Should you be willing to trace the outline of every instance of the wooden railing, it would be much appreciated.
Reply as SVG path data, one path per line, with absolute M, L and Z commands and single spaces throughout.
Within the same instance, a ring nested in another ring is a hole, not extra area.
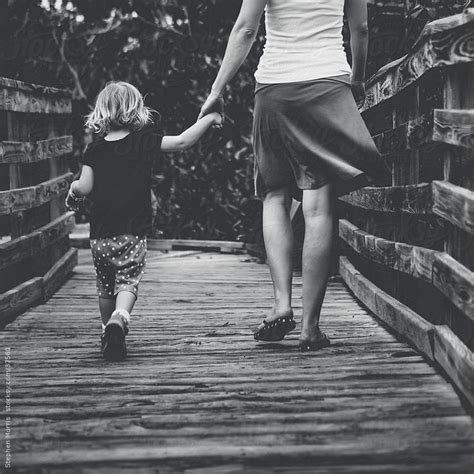
M 65 210 L 64 198 L 72 178 L 66 159 L 72 152 L 73 146 L 72 136 L 66 134 L 72 108 L 71 97 L 66 91 L 29 84 L 5 78 L 0 78 L 0 329 L 31 305 L 48 299 L 63 282 L 77 262 L 77 251 L 70 248 L 69 233 L 74 223 L 74 214 Z
M 342 277 L 360 301 L 396 332 L 404 336 L 427 357 L 442 368 L 470 403 L 474 405 L 474 160 L 474 11 L 429 23 L 408 55 L 384 67 L 370 80 L 363 116 L 391 173 L 391 182 L 380 182 L 380 187 L 367 187 L 341 198 L 339 233 L 343 250 L 339 265 Z

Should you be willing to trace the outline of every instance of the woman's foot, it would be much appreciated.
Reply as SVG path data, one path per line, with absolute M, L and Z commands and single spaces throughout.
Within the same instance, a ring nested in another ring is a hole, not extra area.
M 302 352 L 311 351 L 316 351 L 325 347 L 328 347 L 331 343 L 328 337 L 325 333 L 320 330 L 319 326 L 314 326 L 311 328 L 303 329 L 301 334 L 299 338 L 299 347 Z
M 270 324 L 281 318 L 288 317 L 293 318 L 293 310 L 290 306 L 284 305 L 286 306 L 280 306 L 275 304 L 270 315 L 265 318 L 258 328 L 257 331 L 262 329 L 265 325 L 265 323 Z
M 270 342 L 281 341 L 287 334 L 295 329 L 296 325 L 293 318 L 293 312 L 291 308 L 282 311 L 278 311 L 274 309 L 271 315 L 263 320 L 254 334 L 255 341 L 265 341 Z

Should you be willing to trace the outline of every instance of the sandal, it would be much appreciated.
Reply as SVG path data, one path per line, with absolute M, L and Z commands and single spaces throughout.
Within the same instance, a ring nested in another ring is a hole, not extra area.
M 293 314 L 281 317 L 273 321 L 269 322 L 263 320 L 264 326 L 256 331 L 254 334 L 254 339 L 258 341 L 262 341 L 271 342 L 280 341 L 288 334 L 295 329 L 296 325 L 295 321 L 293 319 Z
M 300 351 L 303 352 L 316 351 L 329 346 L 331 345 L 331 342 L 326 333 L 322 332 L 320 332 L 320 334 L 321 338 L 319 340 L 315 341 L 300 341 L 299 346 Z

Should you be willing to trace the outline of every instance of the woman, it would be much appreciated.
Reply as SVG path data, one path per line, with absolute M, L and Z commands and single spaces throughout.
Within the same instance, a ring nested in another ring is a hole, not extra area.
M 223 91 L 245 60 L 256 37 L 262 14 L 266 12 L 266 45 L 257 70 L 253 136 L 255 159 L 255 191 L 263 200 L 263 227 L 265 244 L 274 288 L 275 301 L 272 312 L 263 322 L 255 334 L 256 340 L 273 341 L 280 340 L 295 328 L 291 301 L 293 236 L 290 215 L 292 196 L 301 199 L 306 231 L 303 252 L 303 313 L 300 350 L 317 350 L 330 344 L 329 338 L 319 328 L 320 313 L 327 286 L 332 248 L 335 203 L 338 196 L 367 185 L 371 180 L 370 176 L 380 165 L 379 154 L 361 117 L 355 99 L 360 105 L 365 97 L 364 82 L 368 40 L 366 0 L 321 0 L 243 0 L 241 11 L 230 36 L 224 59 L 209 96 L 201 110 L 201 116 L 221 107 Z M 353 63 L 349 68 L 343 47 L 342 32 L 344 8 L 349 22 Z

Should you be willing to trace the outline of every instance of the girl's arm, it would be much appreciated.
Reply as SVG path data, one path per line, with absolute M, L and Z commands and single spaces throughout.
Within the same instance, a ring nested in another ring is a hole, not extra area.
M 352 63 L 352 77 L 353 89 L 357 99 L 362 100 L 365 96 L 365 89 L 364 85 L 368 50 L 368 23 L 367 0 L 346 0 L 345 6 L 351 37 Z
M 174 152 L 183 151 L 190 148 L 196 144 L 199 140 L 208 130 L 212 126 L 220 126 L 222 122 L 222 116 L 218 113 L 214 112 L 197 121 L 195 124 L 178 136 L 164 136 L 162 142 L 161 151 L 166 152 Z
M 257 34 L 261 18 L 268 0 L 243 0 L 241 11 L 229 37 L 228 44 L 220 69 L 209 96 L 201 110 L 200 117 L 204 116 L 211 111 L 216 110 L 220 107 L 219 100 L 226 86 L 235 75 L 247 57 L 254 42 Z
M 70 191 L 74 196 L 79 197 L 83 197 L 89 195 L 92 191 L 93 187 L 94 179 L 93 169 L 87 165 L 83 165 L 82 168 L 80 179 L 75 181 L 71 183 Z
M 87 165 L 83 165 L 81 173 L 80 179 L 72 182 L 65 202 L 68 209 L 75 211 L 79 210 L 79 205 L 82 198 L 88 195 L 92 192 L 93 187 L 94 179 L 93 169 Z

